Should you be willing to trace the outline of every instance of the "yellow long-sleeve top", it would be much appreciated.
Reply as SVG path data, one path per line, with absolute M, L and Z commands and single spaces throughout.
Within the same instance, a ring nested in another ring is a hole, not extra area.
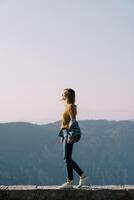
M 65 109 L 62 116 L 61 124 L 61 128 L 67 128 L 68 129 L 69 128 L 69 124 L 71 119 L 75 119 L 77 114 L 77 106 L 74 104 L 66 104 L 65 107 Z

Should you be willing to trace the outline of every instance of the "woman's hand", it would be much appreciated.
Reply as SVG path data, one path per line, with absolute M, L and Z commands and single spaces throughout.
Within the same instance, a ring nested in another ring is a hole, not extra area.
M 62 136 L 60 139 L 60 143 L 63 143 L 64 138 Z
M 68 136 L 67 142 L 68 144 L 72 142 L 73 140 L 73 138 L 69 137 Z

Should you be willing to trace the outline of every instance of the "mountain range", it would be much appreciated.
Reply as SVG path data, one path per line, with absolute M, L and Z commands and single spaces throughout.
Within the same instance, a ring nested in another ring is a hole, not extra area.
M 66 171 L 62 153 L 62 145 L 59 140 L 58 134 L 60 130 L 60 126 L 61 120 L 56 122 L 42 125 L 24 122 L 18 122 L 0 123 L 0 185 L 26 184 L 43 185 L 54 185 L 61 184 L 66 181 Z M 74 144 L 73 159 L 77 161 L 89 178 L 88 184 L 134 184 L 134 159 L 133 155 L 134 149 L 134 122 L 129 120 L 123 121 L 95 120 L 80 120 L 78 121 L 82 131 L 82 136 L 80 141 Z M 74 172 L 75 183 L 77 183 L 79 178 L 77 174 Z

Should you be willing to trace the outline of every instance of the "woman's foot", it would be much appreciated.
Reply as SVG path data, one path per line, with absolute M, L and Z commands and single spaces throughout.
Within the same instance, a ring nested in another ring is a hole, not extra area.
M 85 174 L 83 174 L 80 176 L 79 185 L 78 183 L 77 188 L 79 188 L 83 186 L 86 182 L 88 178 Z
M 67 182 L 66 182 L 57 188 L 61 189 L 69 189 L 73 188 L 73 181 L 71 180 L 67 180 Z

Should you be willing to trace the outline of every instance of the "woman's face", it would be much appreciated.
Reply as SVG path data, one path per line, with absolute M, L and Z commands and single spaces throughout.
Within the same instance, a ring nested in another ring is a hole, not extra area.
M 68 91 L 66 90 L 64 90 L 62 94 L 62 100 L 66 100 L 67 99 L 67 95 Z

